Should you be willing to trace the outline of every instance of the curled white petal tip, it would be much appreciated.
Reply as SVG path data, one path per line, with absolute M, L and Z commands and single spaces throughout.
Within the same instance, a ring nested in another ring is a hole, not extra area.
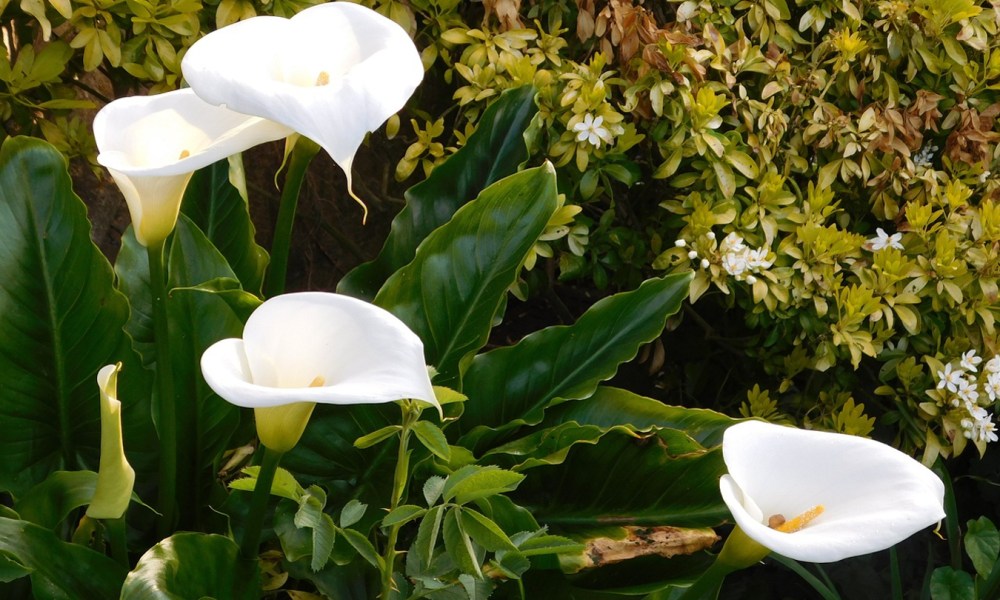
M 189 49 L 182 62 L 183 76 L 195 92 L 208 102 L 279 122 L 316 141 L 350 175 L 351 163 L 366 134 L 401 109 L 423 78 L 423 68 L 418 51 L 406 32 L 393 21 L 365 7 L 347 2 L 333 2 L 310 7 L 289 19 L 262 16 L 248 19 L 208 34 Z
M 129 207 L 137 238 L 144 246 L 160 241 L 173 230 L 186 186 L 193 172 L 210 164 L 264 142 L 279 139 L 290 132 L 286 127 L 257 117 L 248 116 L 206 103 L 190 90 L 186 89 L 153 96 L 136 96 L 117 99 L 100 110 L 94 120 L 93 130 L 99 151 L 97 161 L 108 169 L 121 190 Z
M 254 408 L 279 406 L 299 402 L 342 404 L 382 403 L 405 399 L 424 401 L 440 409 L 426 369 L 422 341 L 391 313 L 368 303 L 342 295 L 320 292 L 304 292 L 279 296 L 265 302 L 252 314 L 245 327 L 243 339 L 228 339 L 217 342 L 206 350 L 201 359 L 202 372 L 209 386 L 224 399 L 236 405 Z
M 832 562 L 885 549 L 944 518 L 943 502 L 944 484 L 935 474 L 912 458 L 885 444 L 855 436 L 803 430 L 755 421 L 748 421 L 730 427 L 723 437 L 723 454 L 729 473 L 720 480 L 720 492 L 740 528 L 752 539 L 771 550 L 793 559 L 811 562 Z M 793 533 L 783 533 L 767 526 L 768 518 L 777 514 L 789 519 L 820 505 L 824 511 L 802 529 Z

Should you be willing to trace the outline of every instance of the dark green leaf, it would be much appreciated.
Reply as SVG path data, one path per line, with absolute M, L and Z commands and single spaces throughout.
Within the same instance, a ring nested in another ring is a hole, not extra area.
M 428 506 L 433 506 L 440 497 L 447 483 L 447 480 L 439 476 L 431 476 L 425 483 L 423 487 L 423 494 Z
M 336 527 L 331 516 L 325 513 L 320 513 L 317 522 L 309 526 L 312 530 L 312 548 L 311 567 L 314 572 L 323 568 L 329 560 L 334 548 L 334 543 L 336 539 Z
M 472 509 L 466 507 L 461 510 L 458 516 L 462 529 L 471 536 L 474 541 L 488 551 L 496 552 L 503 550 L 516 550 L 515 546 L 497 524 L 480 513 Z
M 398 425 L 392 425 L 381 428 L 369 434 L 363 436 L 354 441 L 354 446 L 359 449 L 364 449 L 376 445 L 385 440 L 393 436 L 398 432 L 402 430 L 402 426 Z
M 444 461 L 450 461 L 451 457 L 451 453 L 447 438 L 442 430 L 434 424 L 428 421 L 417 421 L 413 426 L 413 432 L 422 445 Z
M 131 600 L 158 600 L 201 599 L 205 598 L 243 600 L 259 598 L 260 589 L 259 576 L 256 561 L 247 561 L 240 559 L 238 546 L 228 537 L 198 533 L 183 532 L 175 534 L 157 544 L 143 555 L 134 569 L 129 573 L 121 592 L 121 597 Z M 117 593 L 103 598 L 118 597 Z
M 393 221 L 391 231 L 377 259 L 353 269 L 338 285 L 339 292 L 365 299 L 372 299 L 388 277 L 413 259 L 418 245 L 435 229 L 448 221 L 461 206 L 474 198 L 489 185 L 514 172 L 528 157 L 523 135 L 537 110 L 533 100 L 536 91 L 530 85 L 505 92 L 483 113 L 479 126 L 461 149 L 434 170 L 427 180 L 411 188 L 406 194 L 407 205 Z
M 499 437 L 504 432 L 523 424 L 536 424 L 542 419 L 544 410 L 557 399 L 572 400 L 585 398 L 593 394 L 600 382 L 613 376 L 620 364 L 635 357 L 640 347 L 660 335 L 668 317 L 678 311 L 687 294 L 691 273 L 683 273 L 648 280 L 635 290 L 605 298 L 595 304 L 572 325 L 551 327 L 527 336 L 514 346 L 494 350 L 476 357 L 465 376 L 463 392 L 469 396 L 462 419 L 458 425 L 467 431 L 474 426 L 480 426 L 463 445 L 480 447 Z
M 98 473 L 90 471 L 57 471 L 52 473 L 41 483 L 32 488 L 17 501 L 15 508 L 22 519 L 53 530 L 60 523 L 75 509 L 89 504 L 94 493 Z
M 17 556 L 9 552 L 0 550 L 0 583 L 7 583 L 28 575 L 34 570 L 22 564 Z
M 932 600 L 975 600 L 975 584 L 972 576 L 964 571 L 957 571 L 949 567 L 940 567 L 934 571 L 931 577 L 930 590 Z
M 496 564 L 505 574 L 508 578 L 518 578 L 530 569 L 531 563 L 529 559 L 521 553 L 516 552 L 505 552 L 502 557 L 498 560 Z
M 195 172 L 186 189 L 181 211 L 194 222 L 225 258 L 245 290 L 259 295 L 268 259 L 266 251 L 254 242 L 255 230 L 250 217 L 246 201 L 229 181 L 230 164 L 228 158 Z
M 718 480 L 726 471 L 720 448 L 704 449 L 683 432 L 669 429 L 647 434 L 632 433 L 625 428 L 612 428 L 594 445 L 574 445 L 562 464 L 534 467 L 512 498 L 525 503 L 532 499 L 533 512 L 538 521 L 563 531 L 600 527 L 608 524 L 692 527 L 718 526 L 729 518 L 729 512 L 719 494 Z M 594 473 L 600 473 L 600 484 L 595 486 Z
M 350 544 L 369 564 L 377 569 L 381 569 L 383 562 L 370 540 L 358 531 L 351 529 L 345 529 L 340 532 Z
M 995 566 L 1000 555 L 1000 534 L 995 526 L 987 517 L 983 516 L 976 520 L 970 520 L 967 524 L 967 532 L 964 538 L 964 543 L 966 551 L 972 561 L 977 573 L 983 578 L 987 578 Z
M 555 554 L 569 552 L 577 552 L 581 551 L 583 547 L 580 543 L 565 537 L 553 535 L 541 535 L 532 537 L 517 545 L 520 553 L 526 556 L 532 556 L 546 554 Z
M 195 286 L 175 288 L 171 293 L 196 292 L 214 294 L 226 302 L 240 321 L 245 323 L 252 313 L 262 302 L 258 297 L 244 290 L 238 280 L 220 277 Z
M 424 515 L 428 510 L 415 505 L 402 505 L 388 513 L 383 519 L 381 523 L 381 528 L 386 529 L 394 525 L 402 525 Z
M 117 598 L 126 574 L 126 569 L 110 559 L 82 546 L 61 541 L 48 529 L 25 521 L 9 519 L 0 517 L 0 550 L 5 556 L 14 557 L 21 569 L 31 569 L 30 576 L 35 597 L 56 600 L 105 600 L 109 598 Z
M 453 508 L 445 515 L 443 527 L 443 536 L 446 550 L 449 556 L 454 560 L 457 567 L 463 572 L 474 576 L 479 579 L 483 577 L 477 552 L 469 535 L 463 530 L 458 518 L 459 508 Z
M 298 502 L 306 491 L 296 481 L 294 476 L 288 471 L 279 467 L 276 472 L 271 487 L 270 494 Z M 244 476 L 229 483 L 231 489 L 251 492 L 255 489 L 261 466 L 257 465 L 244 468 L 240 473 Z
M 378 293 L 374 303 L 392 312 L 423 339 L 426 361 L 438 369 L 437 382 L 457 388 L 467 362 L 486 342 L 496 314 L 522 263 L 557 206 L 555 172 L 549 163 L 543 166 L 521 172 L 499 181 L 483 191 L 477 199 L 461 208 L 450 221 L 429 235 L 418 248 L 413 261 L 392 275 Z
M 657 400 L 641 396 L 629 391 L 608 386 L 599 386 L 592 396 L 583 401 L 564 403 L 551 408 L 546 412 L 545 425 L 573 422 L 583 425 L 592 425 L 606 429 L 617 425 L 626 424 L 634 429 L 647 431 L 651 428 L 666 428 L 682 430 L 700 444 L 709 447 L 720 445 L 725 428 L 739 421 L 712 410 L 670 406 Z
M 73 470 L 96 465 L 100 431 L 97 371 L 105 365 L 124 360 L 132 371 L 129 343 L 121 329 L 128 317 L 127 301 L 113 288 L 113 274 L 107 261 L 91 241 L 85 206 L 73 192 L 64 157 L 51 146 L 34 138 L 7 138 L 0 149 L 0 284 L 0 377 L 4 381 L 0 412 L 5 432 L 0 438 L 0 490 L 8 490 L 18 497 L 55 470 Z M 124 418 L 130 420 L 129 410 L 143 399 L 122 395 Z
M 367 510 L 367 506 L 355 499 L 352 499 L 342 508 L 339 523 L 340 528 L 347 528 L 361 520 Z
M 443 505 L 430 508 L 420 523 L 417 536 L 407 554 L 407 571 L 416 570 L 421 572 L 427 569 L 434 557 L 434 550 L 436 546 L 446 509 Z M 411 561 L 416 566 L 411 570 Z
M 294 521 L 297 510 L 297 505 L 290 502 L 279 502 L 274 514 L 274 531 L 278 538 L 283 552 L 288 561 L 295 562 L 312 555 L 312 530 L 308 528 L 299 528 Z

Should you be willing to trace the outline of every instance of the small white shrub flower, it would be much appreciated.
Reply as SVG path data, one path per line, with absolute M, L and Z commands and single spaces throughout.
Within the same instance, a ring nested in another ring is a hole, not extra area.
M 889 235 L 881 228 L 876 228 L 876 237 L 866 240 L 865 247 L 874 252 L 888 248 L 892 248 L 900 250 L 905 249 L 901 242 L 902 237 L 902 233 L 898 232 Z
M 975 350 L 972 349 L 962 354 L 960 361 L 960 366 L 967 371 L 974 373 L 978 371 L 978 365 L 982 362 L 982 358 L 977 356 Z
M 953 369 L 951 364 L 947 364 L 943 371 L 937 371 L 938 380 L 937 389 L 946 389 L 950 392 L 954 393 L 958 391 L 959 382 L 964 380 L 964 371 L 961 369 Z
M 600 116 L 595 117 L 590 113 L 584 114 L 583 121 L 573 125 L 572 129 L 576 134 L 576 142 L 587 142 L 597 148 L 603 143 L 611 144 L 613 140 L 612 132 L 608 128 L 604 126 L 604 119 Z

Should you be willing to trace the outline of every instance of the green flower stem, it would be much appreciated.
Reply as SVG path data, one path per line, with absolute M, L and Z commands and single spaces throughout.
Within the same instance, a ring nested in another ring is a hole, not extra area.
M 305 137 L 299 137 L 294 146 L 288 160 L 288 168 L 281 196 L 278 216 L 276 221 L 269 265 L 264 284 L 264 296 L 268 298 L 284 293 L 288 260 L 298 199 L 307 168 L 313 158 L 319 152 L 319 145 Z
M 107 531 L 112 558 L 125 567 L 130 568 L 126 539 L 126 531 L 125 518 L 124 515 L 117 519 L 107 519 L 103 521 Z
M 389 512 L 393 511 L 400 505 L 409 477 L 409 460 L 408 441 L 413 425 L 419 418 L 420 410 L 414 407 L 410 401 L 403 401 L 402 407 L 403 416 L 397 460 L 394 473 L 393 487 Z M 391 526 L 383 557 L 382 585 L 380 599 L 387 600 L 390 596 L 393 586 L 393 579 L 394 565 L 397 553 L 395 548 L 397 541 L 400 525 L 395 524 Z
M 255 561 L 258 555 L 260 537 L 263 521 L 276 471 L 283 453 L 275 451 L 265 447 L 261 466 L 254 489 L 240 547 L 241 555 L 244 559 Z
M 768 549 L 758 543 L 745 534 L 740 527 L 736 526 L 729 535 L 722 550 L 716 558 L 715 562 L 690 586 L 678 600 L 714 600 L 718 597 L 719 591 L 726 576 L 733 572 L 756 564 L 770 553 Z
M 177 409 L 170 346 L 166 300 L 166 277 L 164 269 L 164 240 L 147 247 L 152 300 L 156 356 L 156 377 L 159 405 L 158 431 L 160 440 L 160 482 L 158 503 L 161 516 L 158 526 L 158 533 L 164 538 L 176 524 L 178 457 L 178 440 Z

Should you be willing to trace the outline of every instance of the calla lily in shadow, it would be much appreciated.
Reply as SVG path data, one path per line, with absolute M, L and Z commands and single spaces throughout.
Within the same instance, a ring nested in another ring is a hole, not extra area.
M 345 405 L 389 402 L 406 399 L 422 401 L 439 408 L 426 368 L 422 342 L 404 323 L 384 309 L 350 297 L 324 292 L 304 292 L 278 296 L 263 303 L 247 320 L 243 339 L 221 340 L 206 350 L 201 359 L 202 372 L 209 386 L 224 399 L 236 405 L 255 409 L 258 435 L 266 448 L 285 453 L 297 443 L 316 403 Z
M 345 2 L 334 2 L 311 7 L 288 19 L 266 16 L 248 19 L 208 34 L 189 49 L 182 62 L 183 75 L 193 90 L 207 102 L 281 123 L 320 144 L 344 170 L 350 187 L 352 161 L 367 132 L 372 131 L 402 108 L 424 76 L 420 56 L 407 33 L 396 23 L 363 6 Z
M 883 550 L 944 518 L 943 502 L 944 485 L 936 475 L 917 461 L 890 446 L 868 439 L 842 434 L 801 430 L 757 421 L 748 421 L 731 427 L 724 433 L 723 454 L 729 473 L 720 480 L 721 495 L 743 533 L 766 549 L 796 560 L 824 563 Z
M 115 100 L 100 110 L 95 118 L 93 129 L 99 151 L 98 162 L 108 169 L 126 199 L 137 239 L 143 246 L 151 246 L 164 240 L 174 228 L 185 188 L 194 171 L 258 144 L 282 138 L 292 133 L 286 127 L 260 118 L 244 115 L 206 103 L 191 90 L 185 89 L 152 96 L 133 96 Z
M 121 367 L 121 363 L 114 365 L 107 365 L 98 372 L 97 381 L 100 390 L 101 436 L 101 450 L 98 476 L 94 495 L 86 512 L 87 516 L 97 519 L 120 519 L 128 507 L 135 479 L 135 472 L 126 459 L 123 448 L 121 418 L 121 403 L 117 398 L 117 376 Z

